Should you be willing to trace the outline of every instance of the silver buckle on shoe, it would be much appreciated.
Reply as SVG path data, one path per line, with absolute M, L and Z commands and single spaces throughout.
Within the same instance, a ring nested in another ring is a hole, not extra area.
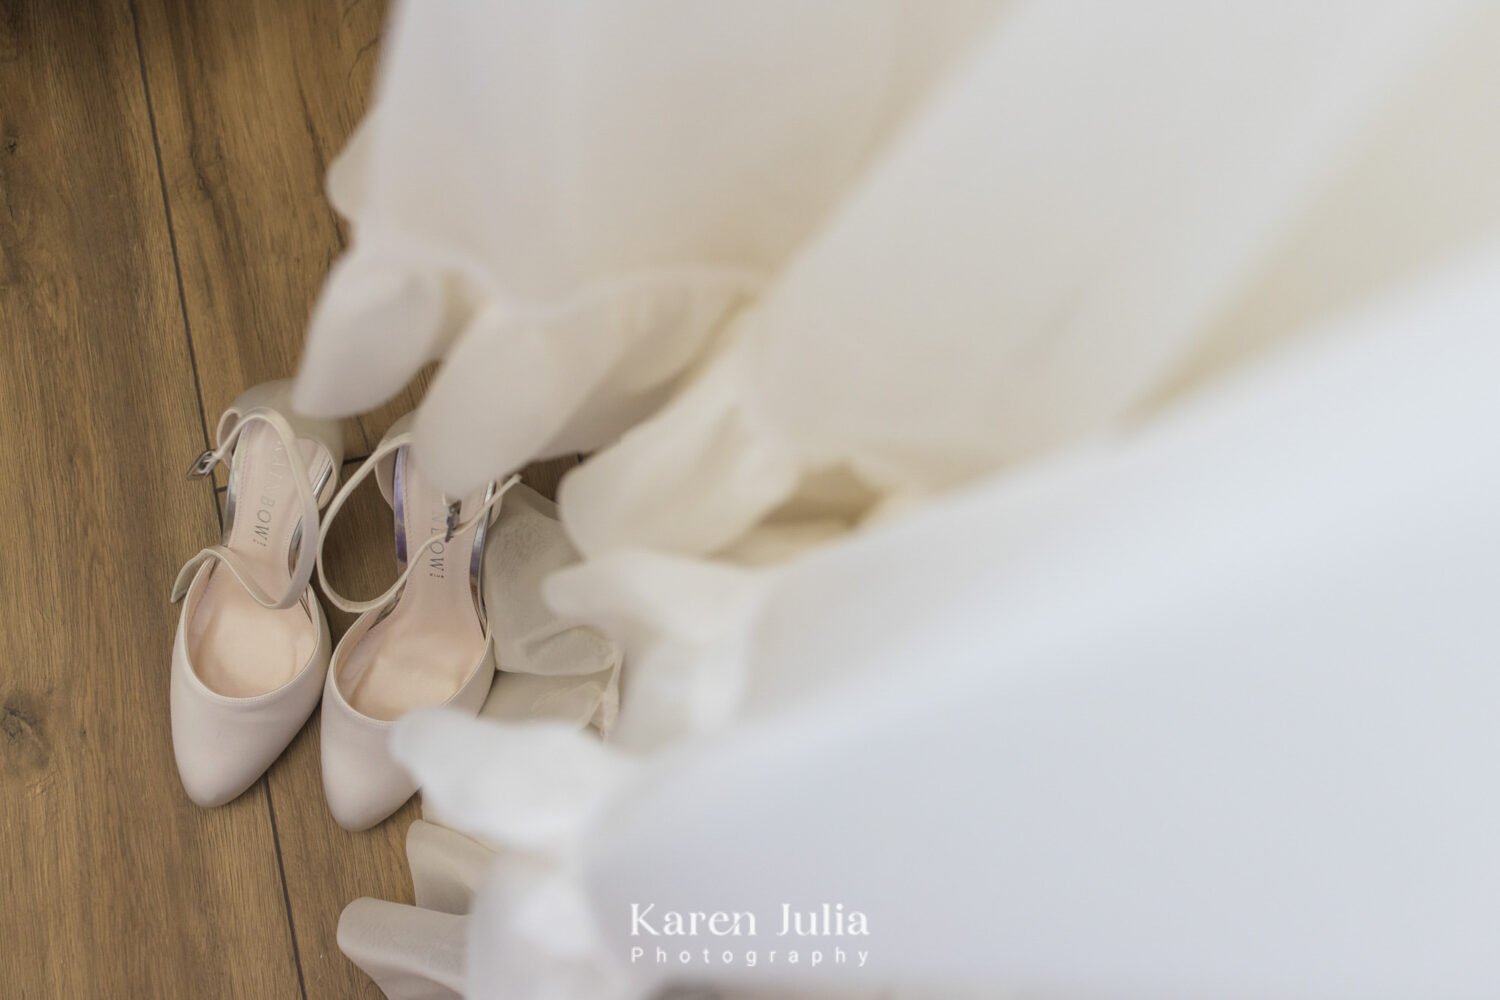
M 187 471 L 187 479 L 200 479 L 211 475 L 217 463 L 217 456 L 213 450 L 206 450 L 196 458 Z
M 460 523 L 461 509 L 461 501 L 453 501 L 448 503 L 446 511 L 444 542 L 451 541 Z

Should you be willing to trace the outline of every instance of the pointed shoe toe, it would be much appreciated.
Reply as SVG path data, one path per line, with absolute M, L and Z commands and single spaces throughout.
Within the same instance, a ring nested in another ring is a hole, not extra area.
M 482 588 L 486 533 L 507 490 L 519 480 L 516 475 L 465 498 L 451 499 L 429 484 L 410 453 L 410 418 L 402 418 L 333 497 L 324 521 L 316 568 L 326 597 L 336 606 L 360 616 L 341 639 L 330 664 L 323 696 L 321 750 L 325 797 L 336 822 L 350 830 L 369 829 L 399 809 L 419 788 L 411 774 L 391 757 L 389 743 L 396 721 L 414 709 L 443 706 L 477 715 L 493 681 L 495 665 Z M 328 583 L 321 546 L 336 515 L 357 485 L 372 474 L 393 508 L 398 576 L 382 595 L 366 600 L 347 599 Z
M 335 492 L 342 458 L 342 431 L 337 422 L 307 420 L 288 407 L 289 382 L 263 383 L 244 392 L 220 417 L 213 448 L 199 455 L 189 468 L 189 479 L 208 479 L 220 463 L 228 465 L 221 541 L 200 550 L 182 567 L 172 588 L 172 602 L 182 602 L 173 648 L 170 681 L 171 734 L 179 774 L 188 796 L 200 806 L 219 806 L 241 795 L 275 761 L 317 706 L 332 648 L 326 620 L 309 586 L 320 537 L 320 509 Z
M 211 689 L 195 674 L 182 627 L 175 642 L 170 687 L 172 745 L 181 782 L 190 799 L 203 808 L 226 804 L 245 792 L 278 757 L 315 710 L 328 664 L 330 643 L 326 623 L 318 613 L 319 639 L 309 659 L 288 683 L 261 696 L 245 698 L 226 696 Z
M 406 770 L 389 755 L 388 745 L 393 723 L 369 718 L 349 706 L 338 690 L 334 674 L 330 672 L 325 690 L 321 719 L 321 759 L 325 795 L 330 811 L 340 826 L 352 831 L 364 830 L 376 825 L 400 808 L 417 791 L 417 785 Z

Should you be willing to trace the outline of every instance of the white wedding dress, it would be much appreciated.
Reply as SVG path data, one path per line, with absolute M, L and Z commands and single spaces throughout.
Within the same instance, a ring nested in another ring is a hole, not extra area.
M 731 3 L 405 5 L 389 30 L 376 105 L 330 180 L 356 239 L 330 278 L 311 328 L 296 400 L 309 413 L 340 416 L 379 404 L 429 359 L 444 361 L 417 419 L 419 461 L 453 494 L 549 453 L 595 451 L 562 485 L 560 513 L 578 560 L 541 580 L 554 636 L 595 626 L 624 648 L 623 677 L 608 643 L 533 668 L 582 696 L 537 724 L 413 716 L 398 727 L 394 750 L 422 780 L 428 812 L 487 846 L 423 826 L 411 840 L 419 909 L 361 901 L 345 915 L 344 948 L 413 996 L 640 997 L 678 979 L 749 993 L 1121 996 L 1487 996 L 1500 991 L 1489 931 L 1500 924 L 1496 720 L 1500 697 L 1500 464 L 1500 8 L 1481 0 L 1228 4 Z M 870 915 L 867 969 L 632 962 L 631 902 L 686 911 L 803 909 L 836 900 Z

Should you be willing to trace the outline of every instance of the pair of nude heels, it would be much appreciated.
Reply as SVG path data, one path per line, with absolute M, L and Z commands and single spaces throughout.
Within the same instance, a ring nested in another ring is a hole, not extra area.
M 246 791 L 277 758 L 321 702 L 321 757 L 325 796 L 336 822 L 351 830 L 369 829 L 400 808 L 417 789 L 411 778 L 388 754 L 388 738 L 395 721 L 415 708 L 438 705 L 477 715 L 492 683 L 495 667 L 481 584 L 486 532 L 512 479 L 455 502 L 430 486 L 410 456 L 408 418 L 398 422 L 351 478 L 338 488 L 343 443 L 338 423 L 301 417 L 289 407 L 290 382 L 280 380 L 249 389 L 222 415 L 214 447 L 196 460 L 188 475 L 207 477 L 220 461 L 229 464 L 222 540 L 191 558 L 177 577 L 171 599 L 183 602 L 172 656 L 171 711 L 174 753 L 185 790 L 202 807 L 224 804 Z M 368 601 L 348 600 L 328 586 L 321 551 L 331 522 L 355 487 L 373 471 L 394 516 L 399 577 L 384 593 Z M 329 601 L 360 616 L 335 647 L 310 579 L 315 569 Z

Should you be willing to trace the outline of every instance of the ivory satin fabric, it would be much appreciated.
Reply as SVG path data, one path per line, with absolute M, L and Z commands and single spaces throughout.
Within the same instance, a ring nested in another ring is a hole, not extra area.
M 339 416 L 377 405 L 430 358 L 444 362 L 417 419 L 418 460 L 452 494 L 548 453 L 594 451 L 563 483 L 560 518 L 577 553 L 516 584 L 568 627 L 593 626 L 624 649 L 625 667 L 565 656 L 599 679 L 570 717 L 545 724 L 411 717 L 393 747 L 423 782 L 426 808 L 496 851 L 459 922 L 432 920 L 433 942 L 463 937 L 461 968 L 434 978 L 473 997 L 647 997 L 673 972 L 625 963 L 630 900 L 708 911 L 773 906 L 786 895 L 859 901 L 871 915 L 873 968 L 860 977 L 700 967 L 689 978 L 743 991 L 914 989 L 919 996 L 1022 989 L 1059 996 L 1482 996 L 1500 991 L 1486 930 L 1500 925 L 1495 743 L 1500 378 L 1500 7 L 1475 0 L 1303 4 L 661 3 L 404 5 L 389 30 L 376 106 L 329 181 L 355 241 L 328 281 L 310 332 L 296 399 L 310 413 Z

